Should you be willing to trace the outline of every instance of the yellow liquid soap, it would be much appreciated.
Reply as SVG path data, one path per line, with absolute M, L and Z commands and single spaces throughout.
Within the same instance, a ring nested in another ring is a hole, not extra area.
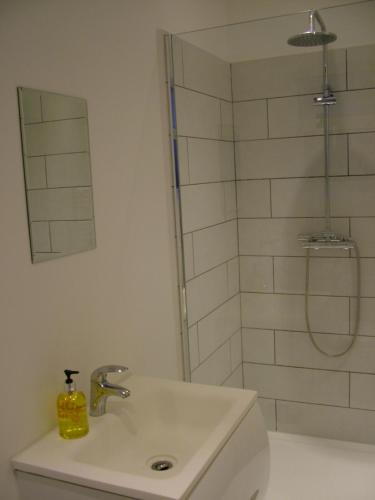
M 66 382 L 68 390 L 60 394 L 57 399 L 57 412 L 60 436 L 66 439 L 73 439 L 85 436 L 89 432 L 86 398 L 83 392 L 75 390 L 75 385 L 70 376 L 72 372 L 66 369 L 68 379 Z

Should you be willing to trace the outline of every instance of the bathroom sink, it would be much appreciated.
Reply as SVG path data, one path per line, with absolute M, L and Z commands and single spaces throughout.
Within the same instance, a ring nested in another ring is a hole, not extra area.
M 256 392 L 138 376 L 130 374 L 121 380 L 131 392 L 131 396 L 125 401 L 109 397 L 107 404 L 107 412 L 102 417 L 90 417 L 90 433 L 79 440 L 66 441 L 59 437 L 57 430 L 52 431 L 39 441 L 13 459 L 14 468 L 21 471 L 104 491 L 147 500 L 164 498 L 171 499 L 188 498 L 190 493 L 256 401 Z

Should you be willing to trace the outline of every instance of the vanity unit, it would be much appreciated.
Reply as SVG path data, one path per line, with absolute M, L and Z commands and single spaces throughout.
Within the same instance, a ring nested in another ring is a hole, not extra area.
M 39 500 L 44 497 L 59 500 L 162 500 L 256 500 L 263 500 L 268 480 L 269 468 L 269 448 L 267 435 L 254 391 L 200 385 L 128 374 L 121 382 L 125 384 L 131 395 L 125 401 L 115 398 L 108 399 L 106 413 L 99 417 L 90 417 L 90 433 L 82 439 L 68 441 L 61 439 L 55 429 L 12 460 L 22 500 Z

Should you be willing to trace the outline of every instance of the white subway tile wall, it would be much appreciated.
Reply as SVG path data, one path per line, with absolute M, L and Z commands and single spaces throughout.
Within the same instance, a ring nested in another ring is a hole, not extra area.
M 281 432 L 303 434 L 334 439 L 367 443 L 375 443 L 375 423 L 373 411 L 348 408 L 327 405 L 315 404 L 306 404 L 287 401 L 277 401 L 277 429 Z
M 320 93 L 322 81 L 321 64 L 321 52 L 316 52 L 308 55 L 296 55 L 292 56 L 250 61 L 232 65 L 233 95 L 234 101 L 240 101 L 267 98 L 291 96 L 301 94 Z M 331 86 L 336 90 L 346 90 L 346 50 L 340 50 L 328 51 L 328 60 Z
M 46 170 L 46 160 L 44 156 L 39 157 L 35 157 L 29 158 L 25 166 L 25 171 L 26 185 L 27 189 L 34 189 L 43 188 L 47 187 Z
M 230 387 L 234 388 L 243 389 L 243 374 L 242 365 L 240 365 L 225 381 L 222 385 L 226 387 Z
M 306 331 L 304 312 L 305 254 L 297 239 L 299 233 L 318 231 L 324 228 L 324 161 L 322 108 L 312 106 L 312 96 L 320 91 L 321 68 L 318 54 L 308 54 L 232 64 L 232 76 L 235 116 L 235 144 L 238 199 L 238 214 L 244 378 L 244 387 L 258 390 L 262 409 L 269 429 L 341 439 L 375 443 L 375 297 L 375 46 L 329 51 L 331 63 L 330 80 L 337 97 L 337 105 L 332 107 L 331 132 L 331 180 L 333 230 L 353 237 L 358 243 L 361 259 L 361 316 L 358 341 L 352 351 L 339 358 L 324 357 L 314 349 Z M 343 250 L 327 251 L 312 252 L 309 309 L 312 328 L 318 344 L 332 353 L 343 350 L 350 340 L 349 333 L 353 334 L 356 314 L 356 280 L 354 256 Z
M 199 364 L 199 358 L 198 335 L 198 331 L 197 324 L 196 324 L 191 327 L 190 327 L 188 331 L 189 341 L 189 348 L 190 364 L 191 370 L 194 370 Z
M 238 180 L 273 178 L 304 177 L 314 177 L 324 175 L 324 153 L 321 147 L 321 137 L 307 137 L 276 139 L 270 139 L 236 142 L 236 164 Z M 331 145 L 330 158 L 332 175 L 347 175 L 347 135 L 333 135 L 331 139 Z M 366 162 L 364 166 L 368 168 L 368 161 L 362 160 L 363 154 L 361 150 L 362 144 L 358 144 L 357 163 L 358 173 L 365 173 L 361 161 Z M 368 137 L 365 151 L 367 151 L 367 160 L 373 153 L 375 156 L 375 148 L 372 137 Z M 373 172 L 375 167 L 373 163 Z
M 321 88 L 321 55 L 315 52 L 258 61 L 246 61 L 231 65 L 231 84 L 228 80 L 228 66 L 180 40 L 174 51 L 179 78 L 176 94 L 184 236 L 186 245 L 187 291 L 193 381 L 240 387 L 258 390 L 261 408 L 269 429 L 341 439 L 375 443 L 375 230 L 375 45 L 329 51 L 331 85 L 337 96 L 337 105 L 331 108 L 331 179 L 333 230 L 353 237 L 358 243 L 361 259 L 362 290 L 358 341 L 353 350 L 341 358 L 326 358 L 313 349 L 306 330 L 304 307 L 305 253 L 297 239 L 300 233 L 319 231 L 324 228 L 324 153 L 322 108 L 313 106 L 312 99 Z M 345 348 L 353 334 L 356 314 L 356 280 L 354 255 L 342 250 L 326 250 L 312 253 L 309 314 L 313 331 L 322 347 L 333 352 Z M 36 175 L 36 183 L 44 181 Z
M 185 262 L 187 310 L 188 315 L 191 377 L 194 382 L 223 385 L 243 388 L 241 324 L 239 285 L 238 235 L 233 132 L 233 113 L 230 65 L 192 45 L 175 38 L 173 55 L 175 68 L 177 134 L 181 192 L 182 221 L 184 237 L 184 258 Z
M 373 44 L 368 46 L 354 47 L 347 49 L 348 73 L 348 89 L 358 89 L 375 87 L 375 73 L 374 69 L 375 59 L 375 47 Z
M 260 406 L 267 428 L 272 431 L 276 431 L 276 404 L 275 400 L 258 397 L 258 402 Z
M 200 361 L 204 361 L 208 356 L 224 343 L 230 339 L 233 334 L 241 328 L 240 313 L 240 305 L 239 294 L 237 294 L 198 322 L 197 326 L 198 330 L 198 341 L 199 345 Z

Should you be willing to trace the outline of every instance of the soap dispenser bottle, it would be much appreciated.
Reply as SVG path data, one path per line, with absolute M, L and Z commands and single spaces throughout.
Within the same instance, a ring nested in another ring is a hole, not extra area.
M 87 434 L 89 429 L 88 424 L 86 398 L 83 392 L 77 391 L 75 383 L 71 377 L 74 374 L 78 374 L 78 371 L 70 370 L 63 370 L 66 376 L 65 385 L 65 391 L 59 394 L 57 400 L 57 411 L 60 436 L 66 439 L 73 439 L 82 437 Z

